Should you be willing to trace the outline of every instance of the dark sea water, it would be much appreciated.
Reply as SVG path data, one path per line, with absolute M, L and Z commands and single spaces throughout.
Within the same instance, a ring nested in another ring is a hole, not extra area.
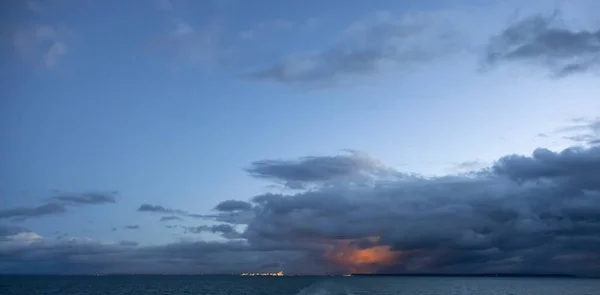
M 123 294 L 138 295 L 163 294 L 168 295 L 199 294 L 223 295 L 227 294 L 268 295 L 325 295 L 330 294 L 339 295 L 348 294 L 383 295 L 396 294 L 429 295 L 589 295 L 600 295 L 600 280 L 587 279 L 541 278 L 473 278 L 425 277 L 247 277 L 225 276 L 0 276 L 0 295 L 44 295 L 48 294 L 65 295 L 119 295 Z

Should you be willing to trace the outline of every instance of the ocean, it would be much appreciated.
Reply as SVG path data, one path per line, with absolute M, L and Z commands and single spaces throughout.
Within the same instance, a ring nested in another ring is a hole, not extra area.
M 135 276 L 0 276 L 0 294 L 7 295 L 147 295 L 155 294 L 172 295 L 194 294 L 221 295 L 243 294 L 248 295 L 352 295 L 356 294 L 375 295 L 516 295 L 600 295 L 600 280 L 590 279 L 558 278 L 505 278 L 431 277 L 249 277 L 227 276 Z

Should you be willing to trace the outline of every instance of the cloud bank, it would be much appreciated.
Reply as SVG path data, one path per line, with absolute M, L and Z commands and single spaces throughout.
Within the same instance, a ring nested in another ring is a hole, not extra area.
M 165 272 L 182 273 L 264 271 L 282 270 L 288 273 L 394 272 L 403 273 L 485 273 L 489 272 L 566 273 L 581 275 L 600 275 L 600 158 L 600 147 L 580 146 L 556 152 L 541 148 L 528 155 L 506 155 L 488 167 L 465 174 L 425 177 L 399 172 L 359 153 L 349 153 L 332 156 L 301 158 L 297 160 L 268 160 L 254 162 L 248 169 L 250 175 L 274 182 L 299 182 L 304 188 L 291 190 L 286 193 L 268 193 L 254 196 L 248 200 L 228 200 L 216 205 L 214 212 L 202 217 L 217 224 L 182 228 L 189 233 L 213 232 L 225 238 L 221 241 L 184 241 L 158 246 L 136 246 L 132 243 L 105 243 L 83 240 L 54 241 L 49 244 L 48 240 L 24 229 L 16 228 L 1 230 L 4 236 L 0 245 L 0 268 L 3 272 L 68 270 L 74 272 Z M 143 204 L 138 210 L 171 214 L 185 211 Z M 358 174 L 370 177 L 353 177 L 350 182 L 346 176 Z

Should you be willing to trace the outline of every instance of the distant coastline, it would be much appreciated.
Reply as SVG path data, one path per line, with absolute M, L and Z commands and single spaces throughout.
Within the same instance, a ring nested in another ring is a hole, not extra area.
M 462 277 L 466 278 L 473 277 L 482 277 L 515 278 L 580 278 L 599 279 L 600 277 L 592 275 L 555 274 L 515 273 L 501 273 L 497 274 L 493 273 L 475 274 L 455 274 L 433 273 L 381 273 L 377 274 L 359 273 L 353 273 L 344 275 L 319 275 L 297 274 L 287 274 L 284 276 L 252 276 L 261 278 L 270 277 L 339 277 L 343 276 L 350 277 Z M 30 276 L 53 277 L 59 276 L 72 277 L 110 277 L 133 276 L 241 276 L 241 274 L 182 274 L 160 274 L 142 273 L 138 274 L 124 273 L 84 274 L 55 274 L 33 273 L 0 273 L 0 277 L 23 276 Z M 251 277 L 249 276 L 243 276 L 241 277 Z

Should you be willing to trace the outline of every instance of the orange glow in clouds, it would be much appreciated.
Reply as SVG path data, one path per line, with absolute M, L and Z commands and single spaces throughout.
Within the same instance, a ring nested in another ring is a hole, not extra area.
M 379 267 L 396 263 L 401 257 L 401 253 L 396 251 L 391 250 L 390 246 L 374 246 L 370 248 L 360 249 L 350 244 L 353 241 L 344 240 L 336 242 L 338 243 L 325 255 L 326 259 L 337 265 L 344 267 L 348 271 L 354 273 L 371 273 L 376 271 Z M 369 237 L 370 242 L 375 242 L 380 239 L 377 237 Z

